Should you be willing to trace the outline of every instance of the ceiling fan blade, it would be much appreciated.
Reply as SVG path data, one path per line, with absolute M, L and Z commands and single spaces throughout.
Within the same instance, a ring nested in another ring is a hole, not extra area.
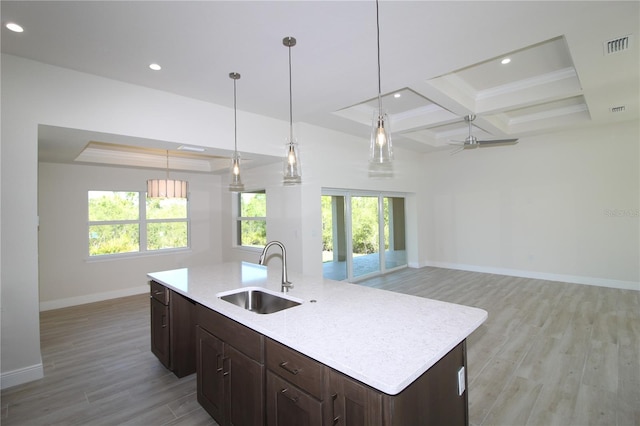
M 457 148 L 450 151 L 450 155 L 454 155 L 464 150 L 465 148 L 466 147 L 462 145 Z
M 489 140 L 478 140 L 477 143 L 482 147 L 487 147 L 505 145 L 512 145 L 517 143 L 518 139 L 516 138 L 515 139 L 511 139 Z

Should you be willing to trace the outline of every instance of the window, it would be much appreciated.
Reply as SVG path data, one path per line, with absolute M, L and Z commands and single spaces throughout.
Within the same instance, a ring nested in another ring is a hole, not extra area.
M 264 191 L 244 192 L 237 193 L 237 200 L 236 209 L 237 213 L 236 222 L 237 227 L 236 238 L 236 245 L 247 247 L 262 247 L 266 245 L 266 194 Z
M 89 220 L 88 225 L 89 257 L 95 256 L 158 251 L 166 249 L 189 248 L 189 230 L 188 203 L 187 199 L 156 198 L 146 198 L 145 192 L 103 191 L 88 191 L 88 212 Z M 145 203 L 141 204 L 140 199 L 145 199 Z

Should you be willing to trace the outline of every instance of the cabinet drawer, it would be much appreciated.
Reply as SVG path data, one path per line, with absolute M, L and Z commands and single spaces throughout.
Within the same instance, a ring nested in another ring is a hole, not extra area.
M 197 314 L 196 316 L 198 325 L 223 341 L 234 347 L 251 358 L 261 363 L 264 363 L 263 348 L 263 336 L 247 327 L 232 320 L 204 306 L 197 304 L 196 309 Z
M 165 305 L 168 305 L 169 299 L 169 294 L 168 296 L 169 289 L 166 287 L 154 281 L 150 281 L 150 289 L 151 297 L 156 300 Z
M 294 384 L 322 401 L 322 389 L 324 381 L 324 370 L 323 365 L 312 359 L 296 351 L 270 339 L 266 339 L 266 364 L 268 369 L 279 375 L 289 382 Z
M 292 425 L 321 426 L 323 423 L 323 403 L 304 392 L 270 371 L 266 372 L 266 398 L 267 426 L 288 426 Z

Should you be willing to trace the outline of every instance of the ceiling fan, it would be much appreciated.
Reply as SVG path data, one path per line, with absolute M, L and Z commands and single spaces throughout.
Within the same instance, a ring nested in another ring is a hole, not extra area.
M 471 114 L 465 116 L 464 119 L 468 124 L 469 132 L 469 136 L 463 141 L 453 141 L 449 144 L 461 146 L 460 148 L 453 151 L 451 154 L 454 154 L 464 149 L 473 149 L 479 147 L 487 147 L 505 145 L 511 145 L 516 144 L 518 140 L 517 138 L 507 139 L 485 140 L 479 140 L 474 136 L 472 134 L 472 123 L 475 119 L 476 115 Z

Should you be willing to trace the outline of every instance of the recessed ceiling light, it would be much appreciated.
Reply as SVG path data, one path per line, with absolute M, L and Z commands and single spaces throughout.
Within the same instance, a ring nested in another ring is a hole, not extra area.
M 505 58 L 501 60 L 501 64 L 505 65 L 511 62 L 511 59 L 509 58 Z
M 399 98 L 401 97 L 401 93 L 395 93 L 394 96 L 394 98 Z
M 5 25 L 5 27 L 8 29 L 14 32 L 21 33 L 24 31 L 23 27 L 15 23 L 11 22 L 10 22 Z
M 162 68 L 159 64 L 155 63 L 153 63 L 149 65 L 149 68 L 155 71 L 158 71 L 162 69 Z

